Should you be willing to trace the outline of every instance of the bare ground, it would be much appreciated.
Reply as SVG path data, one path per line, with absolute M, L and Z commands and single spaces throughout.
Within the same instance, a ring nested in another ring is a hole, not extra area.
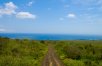
M 48 46 L 48 51 L 42 63 L 42 66 L 64 66 L 56 54 L 52 45 L 50 43 Z

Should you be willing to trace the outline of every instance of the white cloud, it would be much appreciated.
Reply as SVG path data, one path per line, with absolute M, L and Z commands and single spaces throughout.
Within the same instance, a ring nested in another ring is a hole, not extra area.
M 16 11 L 15 11 L 17 7 L 13 2 L 7 2 L 9 3 L 5 3 L 5 7 L 1 7 L 0 10 L 0 16 L 5 15 L 11 15 L 16 13 Z
M 6 30 L 2 28 L 0 28 L 0 32 L 5 32 Z
M 6 3 L 5 5 L 7 9 L 16 9 L 18 7 L 12 2 L 8 2 L 10 3 Z
M 31 1 L 30 2 L 29 1 L 27 5 L 29 6 L 33 6 L 31 5 L 35 2 Z
M 70 13 L 66 16 L 69 18 L 76 18 L 76 15 L 72 13 Z
M 1 17 L 3 15 L 11 15 L 16 13 L 15 10 L 5 9 L 0 9 L 0 13 Z
M 17 18 L 26 19 L 26 18 L 31 19 L 35 19 L 36 17 L 36 15 L 34 15 L 28 12 L 18 12 L 16 15 Z
M 2 17 L 4 15 L 13 15 L 17 17 L 17 18 L 26 19 L 24 18 L 35 19 L 36 17 L 36 15 L 34 15 L 28 12 L 21 12 L 23 11 L 17 12 L 16 10 L 18 7 L 12 2 L 7 2 L 9 3 L 5 3 L 3 8 L 1 5 L 0 8 L 0 17 Z M 33 3 L 34 2 L 29 2 L 29 6 L 31 6 Z

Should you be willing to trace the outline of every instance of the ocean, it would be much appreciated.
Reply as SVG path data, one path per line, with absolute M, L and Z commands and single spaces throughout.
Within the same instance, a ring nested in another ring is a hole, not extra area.
M 39 40 L 102 40 L 102 36 L 92 35 L 71 35 L 67 34 L 69 35 L 65 34 L 32 34 L 28 33 L 30 34 L 26 33 L 0 33 L 0 37 L 6 37 L 14 39 L 26 39 Z

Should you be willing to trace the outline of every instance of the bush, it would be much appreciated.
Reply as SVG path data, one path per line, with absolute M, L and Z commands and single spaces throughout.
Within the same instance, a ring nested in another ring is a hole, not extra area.
M 0 66 L 41 66 L 40 61 L 41 63 L 42 59 L 46 53 L 47 51 L 47 45 L 44 44 L 39 41 L 34 41 L 34 42 L 31 40 L 26 39 L 22 40 L 18 39 L 10 39 L 0 38 Z M 9 39 L 9 43 L 8 41 Z M 4 40 L 6 41 L 3 41 Z
M 97 41 L 99 40 L 93 41 L 89 40 L 91 41 L 83 41 L 79 40 L 77 41 L 57 41 L 55 45 L 56 51 L 60 58 L 66 66 L 101 66 L 102 64 L 102 41 Z

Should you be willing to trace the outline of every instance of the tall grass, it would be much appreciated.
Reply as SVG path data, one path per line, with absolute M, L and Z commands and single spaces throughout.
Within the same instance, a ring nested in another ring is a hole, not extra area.
M 47 51 L 47 44 L 45 44 L 41 41 L 37 41 L 24 39 L 23 40 L 15 39 L 4 38 L 0 38 L 0 66 L 41 66 L 41 63 L 42 59 L 46 53 Z
M 63 62 L 65 65 L 66 66 L 102 66 L 102 41 L 97 41 L 99 40 L 95 41 L 57 41 L 55 45 L 56 51 L 60 58 Z

